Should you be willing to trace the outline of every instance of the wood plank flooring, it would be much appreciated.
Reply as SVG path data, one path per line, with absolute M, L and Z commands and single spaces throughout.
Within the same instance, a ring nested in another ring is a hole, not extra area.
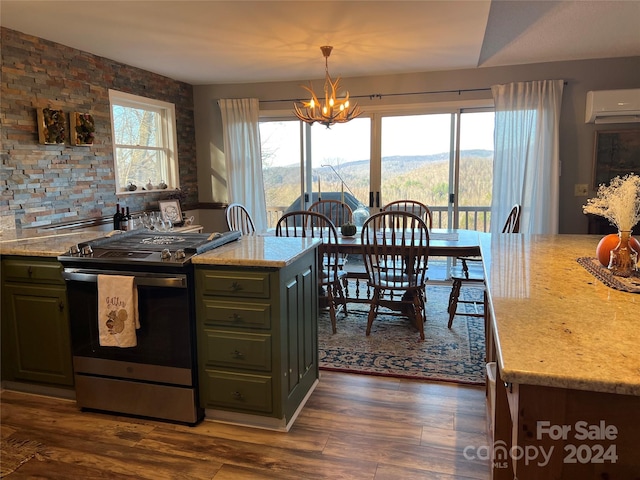
M 27 479 L 190 479 L 240 480 L 293 479 L 394 480 L 429 479 L 446 480 L 485 479 L 489 477 L 488 461 L 468 460 L 463 456 L 464 446 L 487 446 L 484 388 L 458 385 L 322 371 L 319 385 L 289 432 L 285 433 L 222 424 L 205 421 L 195 427 L 89 412 L 80 412 L 74 401 L 4 390 L 1 395 L 1 439 L 27 440 L 41 444 L 38 453 L 6 478 L 10 480 Z

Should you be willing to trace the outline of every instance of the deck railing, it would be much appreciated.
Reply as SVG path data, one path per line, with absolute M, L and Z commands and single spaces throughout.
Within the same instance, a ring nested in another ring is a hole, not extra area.
M 459 217 L 458 228 L 488 232 L 490 227 L 490 206 L 459 206 Z M 449 228 L 448 215 L 446 206 L 430 206 L 433 223 L 433 228 Z M 289 207 L 267 207 L 267 214 L 268 228 L 275 228 L 277 222 L 284 212 Z

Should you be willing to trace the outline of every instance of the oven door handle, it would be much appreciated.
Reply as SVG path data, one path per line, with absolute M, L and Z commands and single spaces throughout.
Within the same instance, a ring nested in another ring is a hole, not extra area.
M 187 288 L 187 279 L 186 275 L 166 275 L 154 273 L 133 272 L 129 272 L 105 270 L 97 270 L 77 269 L 65 268 L 62 273 L 63 278 L 69 281 L 90 282 L 97 283 L 99 275 L 114 275 L 131 276 L 135 277 L 136 285 L 141 286 L 180 288 Z

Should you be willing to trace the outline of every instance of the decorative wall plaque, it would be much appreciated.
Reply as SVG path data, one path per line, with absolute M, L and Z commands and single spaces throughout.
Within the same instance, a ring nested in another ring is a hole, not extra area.
M 66 117 L 63 111 L 50 108 L 37 109 L 37 115 L 39 138 L 39 142 L 43 144 L 64 144 L 67 136 Z
M 95 123 L 92 115 L 85 113 L 73 112 L 71 120 L 71 136 L 73 145 L 82 146 L 89 146 L 94 143 L 95 131 Z

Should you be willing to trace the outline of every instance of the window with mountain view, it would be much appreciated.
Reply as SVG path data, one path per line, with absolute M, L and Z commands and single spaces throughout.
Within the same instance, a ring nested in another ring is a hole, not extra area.
M 320 125 L 306 126 L 297 121 L 273 121 L 263 118 L 260 124 L 263 155 L 263 170 L 267 203 L 271 227 L 285 209 L 306 208 L 319 196 L 339 198 L 343 195 L 355 205 L 362 202 L 373 214 L 383 205 L 395 200 L 408 199 L 418 200 L 428 205 L 434 213 L 434 227 L 448 227 L 457 223 L 459 227 L 487 231 L 489 227 L 493 162 L 493 111 L 456 111 L 430 114 L 371 114 L 328 129 Z M 306 203 L 299 203 L 303 192 L 306 196 Z

